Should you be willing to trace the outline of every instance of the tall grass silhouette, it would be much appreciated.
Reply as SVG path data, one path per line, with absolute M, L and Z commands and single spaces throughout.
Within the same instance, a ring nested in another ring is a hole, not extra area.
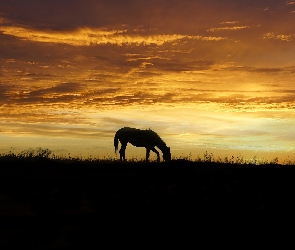
M 5 153 L 0 154 L 0 162 L 11 161 L 25 161 L 30 162 L 37 161 L 45 161 L 71 163 L 77 162 L 86 163 L 96 163 L 98 164 L 111 163 L 115 164 L 120 162 L 119 158 L 108 155 L 101 158 L 97 157 L 91 155 L 87 157 L 79 156 L 72 156 L 70 152 L 66 155 L 61 155 L 55 154 L 52 150 L 45 148 L 39 148 L 35 149 L 29 149 L 16 153 L 12 151 Z M 295 165 L 295 161 L 290 159 L 286 159 L 280 160 L 276 157 L 271 160 L 263 159 L 256 157 L 258 156 L 253 156 L 253 158 L 247 159 L 240 155 L 234 156 L 226 156 L 222 158 L 219 156 L 215 156 L 207 151 L 205 151 L 202 156 L 203 157 L 199 156 L 194 159 L 191 153 L 187 156 L 183 155 L 171 158 L 172 162 L 178 161 L 182 161 L 198 163 L 210 163 L 221 164 L 244 165 Z M 128 159 L 125 163 L 144 163 L 147 159 L 141 158 L 133 157 Z M 159 162 L 156 160 L 152 160 L 151 163 Z

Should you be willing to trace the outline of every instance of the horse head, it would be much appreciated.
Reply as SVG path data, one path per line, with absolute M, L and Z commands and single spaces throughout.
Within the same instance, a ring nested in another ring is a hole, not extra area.
M 166 161 L 170 161 L 171 160 L 171 156 L 170 147 L 167 147 L 166 149 L 162 151 L 163 153 L 163 159 Z

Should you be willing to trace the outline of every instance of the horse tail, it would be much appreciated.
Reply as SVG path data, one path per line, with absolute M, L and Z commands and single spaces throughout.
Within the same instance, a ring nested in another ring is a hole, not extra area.
M 118 136 L 118 132 L 116 132 L 114 139 L 114 140 L 115 154 L 117 152 L 118 148 L 119 139 Z

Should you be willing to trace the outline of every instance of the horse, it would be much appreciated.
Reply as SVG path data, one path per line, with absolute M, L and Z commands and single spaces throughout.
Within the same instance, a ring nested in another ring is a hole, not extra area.
M 160 137 L 157 133 L 149 129 L 147 130 L 142 130 L 128 127 L 124 127 L 120 129 L 115 133 L 114 141 L 115 153 L 116 153 L 118 149 L 118 144 L 120 140 L 121 145 L 121 149 L 119 150 L 120 156 L 120 161 L 125 160 L 125 151 L 128 143 L 130 143 L 134 146 L 139 147 L 146 147 L 146 161 L 149 161 L 150 151 L 156 153 L 158 162 L 160 161 L 160 157 L 159 152 L 154 148 L 157 147 L 162 151 L 163 155 L 163 159 L 166 161 L 170 161 L 171 159 L 170 147 L 167 147 L 164 141 Z

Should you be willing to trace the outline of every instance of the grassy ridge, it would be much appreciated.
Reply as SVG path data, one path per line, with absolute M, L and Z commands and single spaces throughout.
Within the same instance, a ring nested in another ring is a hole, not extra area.
M 30 160 L 28 161 L 39 160 L 52 160 L 66 162 L 82 162 L 86 163 L 92 162 L 105 164 L 106 163 L 113 163 L 118 161 L 118 159 L 109 156 L 102 159 L 91 156 L 87 158 L 79 157 L 73 157 L 69 154 L 66 156 L 60 156 L 55 154 L 49 149 L 38 148 L 37 150 L 30 149 L 23 151 L 19 153 L 15 153 L 11 151 L 4 154 L 0 154 L 0 159 L 2 162 L 9 161 L 17 161 L 24 160 L 22 161 Z M 172 160 L 184 161 L 201 162 L 209 162 L 231 164 L 244 164 L 265 165 L 269 164 L 270 165 L 279 164 L 279 160 L 277 156 L 272 160 L 260 159 L 255 156 L 251 159 L 244 159 L 243 156 L 225 156 L 224 158 L 218 157 L 214 157 L 213 154 L 206 151 L 203 155 L 203 157 L 198 157 L 194 160 L 191 155 L 187 156 L 177 157 L 172 158 Z M 287 160 L 283 160 L 282 165 L 295 165 L 295 162 L 289 159 Z M 133 158 L 128 160 L 129 163 L 139 162 L 143 162 L 146 160 L 142 159 Z
M 194 161 L 186 159 L 176 159 L 170 162 L 148 162 L 135 160 L 123 162 L 112 159 L 85 159 L 68 157 L 64 158 L 54 156 L 50 151 L 42 150 L 15 155 L 11 153 L 0 156 L 0 246 L 4 248 L 11 245 L 13 249 L 22 249 L 26 244 L 38 249 L 57 249 L 85 244 L 85 239 L 96 238 L 102 234 L 100 230 L 114 234 L 114 228 L 122 226 L 122 230 L 134 220 L 141 225 L 153 224 L 158 226 L 163 222 L 165 226 L 175 229 L 176 222 L 182 225 L 177 232 L 183 231 L 187 223 L 202 228 L 218 224 L 217 219 L 224 218 L 224 223 L 228 224 L 230 220 L 244 224 L 249 218 L 271 218 L 272 221 L 292 214 L 295 210 L 295 167 L 291 165 L 269 164 L 258 164 L 227 162 L 214 162 L 205 158 L 201 161 Z M 18 237 L 22 241 L 14 241 Z

